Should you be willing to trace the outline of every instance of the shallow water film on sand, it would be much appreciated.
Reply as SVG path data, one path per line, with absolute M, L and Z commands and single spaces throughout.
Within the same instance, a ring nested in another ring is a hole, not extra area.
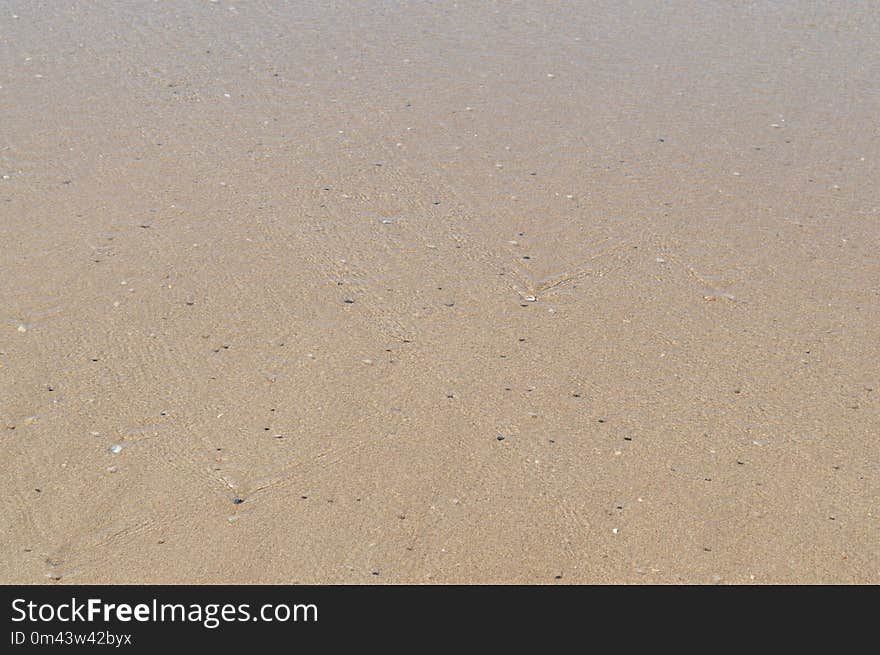
M 880 583 L 880 442 L 880 130 L 880 15 L 874 2 L 234 2 L 230 0 L 137 3 L 83 0 L 65 2 L 0 1 L 0 468 L 7 500 L 0 521 L 0 581 L 7 583 Z

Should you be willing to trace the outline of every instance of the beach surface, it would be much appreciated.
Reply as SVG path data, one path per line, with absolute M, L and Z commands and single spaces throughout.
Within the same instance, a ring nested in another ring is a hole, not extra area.
M 18 1 L 0 2 L 0 466 L 6 500 L 0 519 L 0 583 L 880 583 L 880 16 L 875 2 L 211 2 Z

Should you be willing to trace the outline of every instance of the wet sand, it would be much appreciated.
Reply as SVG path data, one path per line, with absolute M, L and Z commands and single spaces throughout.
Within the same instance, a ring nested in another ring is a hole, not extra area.
M 6 500 L 0 520 L 0 581 L 7 583 L 880 583 L 880 184 L 880 17 L 873 2 L 322 3 L 228 2 L 123 3 L 92 0 L 61 3 L 12 1 L 0 4 L 0 461 Z

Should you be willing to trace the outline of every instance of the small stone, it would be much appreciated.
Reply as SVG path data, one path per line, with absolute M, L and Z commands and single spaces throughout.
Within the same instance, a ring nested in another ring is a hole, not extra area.
M 240 504 L 244 503 L 244 499 L 243 499 L 240 497 L 235 497 L 232 502 L 236 505 L 240 505 Z
M 110 445 L 109 451 L 113 454 L 118 454 L 123 450 L 123 446 L 119 444 L 115 444 L 111 446 Z

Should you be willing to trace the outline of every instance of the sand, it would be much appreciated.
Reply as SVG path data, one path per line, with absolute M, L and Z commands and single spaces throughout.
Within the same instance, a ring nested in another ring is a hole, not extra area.
M 6 497 L 0 521 L 0 583 L 880 583 L 880 135 L 878 115 L 880 17 L 873 2 L 352 2 L 16 2 L 0 6 L 0 470 Z

